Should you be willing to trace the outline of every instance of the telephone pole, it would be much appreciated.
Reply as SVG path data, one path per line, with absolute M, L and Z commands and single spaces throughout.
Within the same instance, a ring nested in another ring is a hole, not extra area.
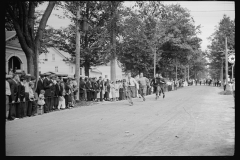
M 79 76 L 80 60 L 80 22 L 79 24 L 80 18 L 80 5 L 78 6 L 77 17 L 76 32 L 76 59 L 75 74 L 75 78 L 77 82 L 77 88 L 78 90 L 76 96 L 76 101 L 80 100 L 79 99 Z
M 226 86 L 228 86 L 228 55 L 227 42 L 227 37 L 225 37 L 225 74 Z

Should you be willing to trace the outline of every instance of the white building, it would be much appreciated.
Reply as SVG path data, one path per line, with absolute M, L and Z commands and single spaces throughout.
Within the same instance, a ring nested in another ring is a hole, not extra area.
M 16 37 L 16 32 L 14 31 L 6 31 L 5 29 L 5 41 L 6 45 L 5 58 L 5 67 L 6 65 L 5 71 L 8 73 L 10 69 L 14 69 L 15 68 L 23 70 L 27 73 L 27 61 L 25 53 L 23 52 L 19 42 L 17 38 Z
M 62 74 L 67 74 L 72 77 L 74 76 L 75 72 L 75 63 L 73 63 L 65 60 L 72 57 L 71 56 L 69 53 L 56 49 L 58 48 L 51 47 L 47 49 L 48 51 L 48 53 L 43 53 L 39 55 L 39 71 L 41 71 L 41 73 L 52 72 Z M 83 73 L 84 75 L 84 71 L 83 68 L 80 68 L 80 74 Z

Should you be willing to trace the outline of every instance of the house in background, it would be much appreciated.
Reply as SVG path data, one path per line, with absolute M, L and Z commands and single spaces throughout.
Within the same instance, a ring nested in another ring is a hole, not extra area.
M 23 70 L 27 73 L 27 61 L 26 56 L 21 47 L 17 37 L 16 36 L 16 31 L 6 31 L 5 29 L 5 43 L 6 48 L 5 55 L 5 62 L 6 70 L 4 70 L 8 73 L 10 69 L 15 69 L 15 68 Z
M 48 52 L 49 53 L 43 53 L 39 55 L 39 70 L 41 73 L 52 72 L 60 74 L 67 74 L 72 77 L 74 76 L 75 72 L 75 63 L 74 63 L 67 61 L 65 61 L 69 58 L 71 58 L 71 55 L 68 53 L 58 49 L 54 47 L 49 47 L 51 48 L 47 48 Z M 80 68 L 79 73 L 80 74 L 84 73 L 83 70 L 84 72 L 83 68 Z
M 70 62 L 65 60 L 72 57 L 69 53 L 56 49 L 58 48 L 51 47 L 49 48 L 48 49 L 48 53 L 43 53 L 39 55 L 39 70 L 41 73 L 52 72 L 60 74 L 66 74 L 69 76 L 73 77 L 75 73 L 75 63 Z M 15 31 L 5 31 L 6 40 L 5 38 L 6 45 L 5 60 L 6 72 L 8 73 L 11 68 L 13 69 L 15 68 L 23 70 L 27 73 L 27 61 L 26 56 L 21 47 L 17 37 Z M 89 71 L 89 77 L 95 77 L 99 78 L 99 76 L 101 76 L 106 79 L 111 79 L 110 72 L 110 62 L 105 65 L 95 66 L 96 67 L 91 67 Z M 122 71 L 121 65 L 117 60 L 116 67 L 116 79 L 122 80 L 121 79 L 123 78 L 124 74 Z M 83 76 L 85 76 L 84 67 L 80 67 L 79 74 Z
M 105 65 L 101 65 L 94 67 L 101 72 L 102 72 L 102 76 L 103 78 L 111 80 L 111 76 L 110 71 L 111 70 L 110 67 L 110 62 Z M 121 63 L 117 61 L 116 62 L 116 78 L 117 80 L 121 80 L 123 79 L 123 75 L 125 75 L 123 71 L 122 72 Z

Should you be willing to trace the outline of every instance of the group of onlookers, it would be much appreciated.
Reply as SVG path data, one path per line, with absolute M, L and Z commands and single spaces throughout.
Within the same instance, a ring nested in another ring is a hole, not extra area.
M 48 113 L 53 111 L 67 108 L 71 109 L 75 104 L 77 89 L 76 81 L 72 78 L 67 78 L 59 77 L 53 74 L 49 74 L 41 75 L 37 83 L 35 77 L 29 74 L 25 74 L 21 73 L 14 73 L 10 75 L 6 75 L 6 119 L 11 120 L 18 118 L 22 118 L 28 116 L 35 116 L 38 114 Z
M 39 114 L 47 113 L 60 110 L 73 108 L 76 102 L 77 97 L 77 93 L 79 93 L 79 101 L 93 101 L 97 102 L 110 101 L 116 101 L 127 100 L 127 89 L 129 85 L 129 81 L 127 78 L 122 80 L 111 81 L 108 79 L 104 79 L 100 76 L 99 78 L 95 77 L 89 78 L 80 78 L 79 87 L 77 89 L 77 83 L 74 78 L 57 76 L 57 75 L 48 73 L 44 74 L 40 74 L 38 82 L 36 84 L 36 78 L 30 75 L 23 72 L 16 73 L 11 73 L 10 75 L 6 75 L 6 118 L 10 120 L 17 118 L 22 118 L 28 116 L 35 116 Z M 143 96 L 141 93 L 144 91 L 144 95 L 150 95 L 156 92 L 156 88 L 153 84 L 152 79 L 144 77 L 141 73 L 140 76 L 136 76 L 134 79 L 137 83 L 133 83 L 131 87 L 132 93 L 132 98 L 139 97 L 139 98 Z M 170 91 L 175 90 L 180 87 L 188 86 L 188 83 L 182 79 L 175 80 L 171 79 L 166 79 L 166 83 L 165 83 L 162 88 L 164 91 Z

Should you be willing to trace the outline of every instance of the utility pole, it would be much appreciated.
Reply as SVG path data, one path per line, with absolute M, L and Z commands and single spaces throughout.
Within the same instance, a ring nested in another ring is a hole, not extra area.
M 221 81 L 221 85 L 222 87 L 224 83 L 223 82 L 223 58 L 221 58 L 222 62 L 221 60 L 221 72 L 220 77 Z
M 227 37 L 225 37 L 225 74 L 226 86 L 228 86 L 228 55 L 227 42 Z
M 154 76 L 155 78 L 156 70 L 156 48 L 154 48 Z
M 80 60 L 80 22 L 79 24 L 80 20 L 80 5 L 78 6 L 77 17 L 76 32 L 76 61 L 75 72 L 75 76 L 77 83 L 77 88 L 78 90 L 76 96 L 76 101 L 79 101 L 79 76 Z

